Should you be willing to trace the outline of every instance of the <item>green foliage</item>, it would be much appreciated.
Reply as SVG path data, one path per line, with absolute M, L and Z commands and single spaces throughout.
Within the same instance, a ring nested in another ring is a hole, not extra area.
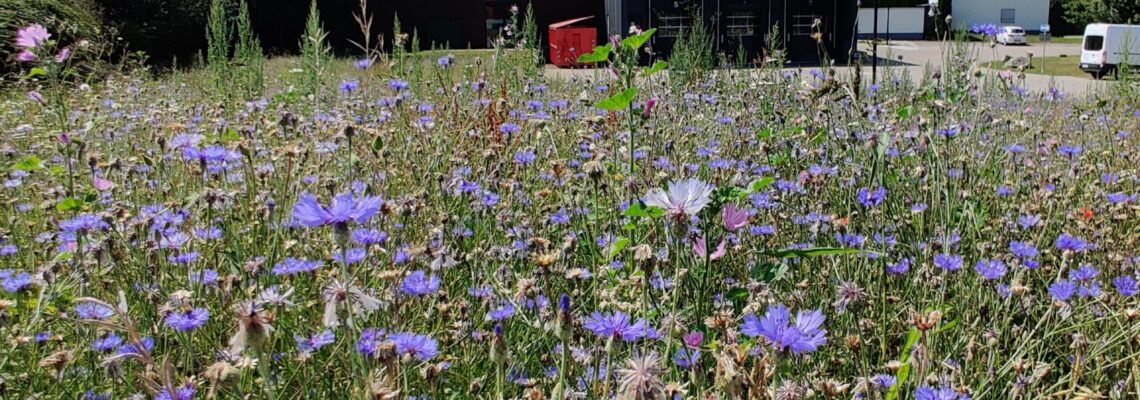
M 304 93 L 312 96 L 315 104 L 319 104 L 320 90 L 320 78 L 325 72 L 331 62 L 331 51 L 326 42 L 327 34 L 323 28 L 316 0 L 311 1 L 305 32 L 302 34 L 300 46 L 301 50 L 301 61 L 304 69 L 305 79 Z
M 207 22 L 207 64 L 210 69 L 215 89 L 222 93 L 228 93 L 230 86 L 230 69 L 231 31 L 226 9 L 227 0 L 211 0 Z
M 1083 28 L 1086 24 L 1099 22 L 1108 23 L 1140 23 L 1140 3 L 1135 0 L 1059 0 L 1064 11 L 1063 19 L 1067 22 Z
M 682 30 L 674 42 L 669 62 L 672 67 L 672 78 L 683 84 L 690 83 L 696 80 L 704 72 L 716 67 L 716 52 L 712 35 L 706 26 L 700 8 L 693 8 L 690 13 L 691 27 L 687 30 Z
M 264 59 L 260 41 L 256 36 L 251 26 L 248 1 L 240 0 L 237 24 L 237 41 L 234 56 L 237 66 L 236 73 L 247 98 L 261 95 L 263 81 Z

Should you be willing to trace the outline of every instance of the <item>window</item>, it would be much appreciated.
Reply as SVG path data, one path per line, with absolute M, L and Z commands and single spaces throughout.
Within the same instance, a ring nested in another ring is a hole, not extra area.
M 1015 23 L 1015 9 L 1009 8 L 1001 9 L 1001 24 L 1011 24 Z
M 1099 51 L 1103 49 L 1104 40 L 1104 36 L 1086 36 L 1084 39 L 1084 50 L 1091 51 Z

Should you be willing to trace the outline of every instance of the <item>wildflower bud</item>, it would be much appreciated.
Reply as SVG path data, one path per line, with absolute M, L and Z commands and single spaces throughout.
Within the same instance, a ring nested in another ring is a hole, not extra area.
M 351 125 L 349 125 L 344 128 L 343 133 L 345 137 L 350 139 L 354 137 L 356 135 L 355 128 Z
M 600 179 L 604 176 L 606 171 L 604 165 L 600 161 L 596 160 L 591 160 L 585 163 L 584 163 L 582 167 L 584 172 L 592 179 L 596 181 Z
M 490 359 L 496 364 L 502 364 L 505 360 L 506 350 L 505 339 L 503 335 L 503 329 L 501 324 L 496 324 L 494 328 L 493 335 L 491 341 L 491 346 Z
M 237 376 L 241 372 L 227 361 L 219 361 L 206 368 L 205 375 L 206 379 L 215 383 L 219 383 L 228 381 Z
M 43 96 L 37 91 L 32 90 L 32 91 L 27 92 L 27 96 L 29 99 L 34 101 L 40 104 L 44 104 L 45 100 Z
M 389 340 L 383 342 L 378 345 L 374 353 L 374 357 L 383 364 L 388 365 L 392 365 L 396 359 L 397 353 L 395 343 Z
M 849 335 L 845 337 L 845 342 L 846 346 L 854 352 L 859 352 L 861 348 L 861 337 L 858 335 Z
M 442 368 L 440 364 L 436 363 L 432 363 L 425 366 L 420 370 L 420 374 L 423 379 L 429 383 L 429 385 L 434 385 L 436 381 L 442 372 Z
M 903 365 L 903 363 L 897 360 L 890 360 L 885 366 L 885 367 L 889 372 L 894 373 L 898 371 Z
M 655 106 L 657 102 L 657 98 L 649 98 L 646 102 L 644 107 L 642 111 L 642 119 L 648 119 L 651 114 L 652 110 Z

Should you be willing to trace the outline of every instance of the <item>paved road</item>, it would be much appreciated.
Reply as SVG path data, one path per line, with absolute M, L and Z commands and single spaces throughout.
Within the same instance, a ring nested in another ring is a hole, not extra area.
M 944 52 L 948 51 L 943 43 L 927 41 L 894 41 L 889 45 L 881 45 L 879 49 L 881 59 L 894 61 L 892 66 L 886 67 L 892 70 L 901 70 L 911 75 L 912 79 L 918 80 L 922 79 L 927 63 L 935 70 L 941 69 Z M 1057 43 L 1042 44 L 1038 43 L 1026 46 L 1005 46 L 999 45 L 991 47 L 987 44 L 971 43 L 969 51 L 978 64 L 986 64 L 995 60 L 1003 60 L 1007 55 L 1011 57 L 1025 56 L 1032 51 L 1033 57 L 1066 55 L 1072 57 L 1074 63 L 1078 62 L 1080 53 L 1080 45 Z M 1051 76 L 1027 73 L 1024 85 L 1030 92 L 1044 92 L 1054 87 L 1072 96 L 1083 96 L 1096 91 L 1106 86 L 1107 82 L 1093 80 L 1089 77 Z M 547 76 L 565 79 L 574 77 L 587 78 L 595 76 L 595 71 L 590 69 L 559 69 L 548 65 Z M 872 74 L 868 64 L 863 71 L 867 82 Z M 860 43 L 860 50 L 870 51 L 869 46 Z M 852 73 L 851 68 L 841 68 L 840 73 Z M 995 74 L 1000 71 L 992 70 Z

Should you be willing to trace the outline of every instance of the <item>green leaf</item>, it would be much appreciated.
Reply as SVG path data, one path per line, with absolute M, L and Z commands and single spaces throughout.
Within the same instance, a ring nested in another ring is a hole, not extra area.
M 762 140 L 770 138 L 772 135 L 773 131 L 771 127 L 769 127 L 760 131 L 757 135 L 758 139 Z
M 758 263 L 751 267 L 749 271 L 752 278 L 760 282 L 771 283 L 781 279 L 785 276 L 788 270 L 788 266 L 784 264 Z
M 638 92 L 637 88 L 628 88 L 620 93 L 600 101 L 595 104 L 595 107 L 611 111 L 615 111 L 627 109 L 636 96 Z
M 37 156 L 31 155 L 16 163 L 12 167 L 13 170 L 26 171 L 24 172 L 36 170 L 43 168 L 43 161 L 39 158 Z
M 229 128 L 220 136 L 220 140 L 226 143 L 236 141 L 241 139 L 240 134 L 234 128 Z
M 920 337 L 920 333 L 917 329 L 912 327 L 909 331 L 905 342 L 900 354 L 899 359 L 902 364 L 896 374 L 897 383 L 889 389 L 885 399 L 890 400 L 897 399 L 899 394 L 898 389 L 904 385 L 909 376 L 910 368 L 909 360 L 912 348 L 916 345 Z
M 621 46 L 624 48 L 636 50 L 640 48 L 644 43 L 648 41 L 651 36 L 656 32 L 656 28 L 652 28 L 647 30 L 640 34 L 632 36 L 626 38 L 621 41 Z
M 761 254 L 779 258 L 808 258 L 835 255 L 845 255 L 865 253 L 871 253 L 865 250 L 842 248 L 816 247 L 815 248 L 797 249 L 790 249 L 770 250 L 762 251 Z
M 665 215 L 665 211 L 658 207 L 647 206 L 643 202 L 640 201 L 633 203 L 627 208 L 623 214 L 624 216 L 634 218 L 642 218 L 649 217 L 656 218 Z
M 598 46 L 594 48 L 593 52 L 580 55 L 577 61 L 582 63 L 589 62 L 604 62 L 608 60 L 610 52 L 612 51 L 612 45 L 608 44 L 603 46 Z
M 631 243 L 630 239 L 625 237 L 620 237 L 608 246 L 608 258 L 612 259 L 623 250 Z
M 643 68 L 643 71 L 646 76 L 650 76 L 667 68 L 668 64 L 667 62 L 662 60 L 657 60 L 651 67 L 647 68 Z
M 749 294 L 747 290 L 743 288 L 734 288 L 730 289 L 726 295 L 726 297 L 730 300 L 736 301 L 741 300 L 746 300 Z
M 383 144 L 381 137 L 381 136 L 377 135 L 373 140 L 371 144 L 371 150 L 372 150 L 374 154 L 378 154 L 382 148 Z
M 67 198 L 57 203 L 56 208 L 58 211 L 65 212 L 70 211 L 77 210 L 82 207 L 84 203 L 83 200 L 76 198 Z
M 900 119 L 906 119 L 910 117 L 913 113 L 913 106 L 902 106 L 896 110 L 896 113 Z
M 44 68 L 40 67 L 35 67 L 30 70 L 27 75 L 27 78 L 34 78 L 40 76 L 46 76 L 47 72 Z
M 766 188 L 775 182 L 775 178 L 771 177 L 765 177 L 756 181 L 751 184 L 750 189 L 753 192 L 758 192 Z

